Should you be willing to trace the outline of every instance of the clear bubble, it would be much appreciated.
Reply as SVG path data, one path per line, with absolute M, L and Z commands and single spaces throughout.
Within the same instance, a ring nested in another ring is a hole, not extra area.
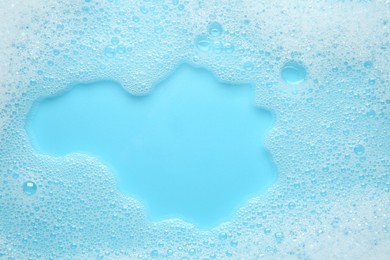
M 364 67 L 367 68 L 372 68 L 373 64 L 373 62 L 371 61 L 368 61 L 364 62 Z
M 114 48 L 110 47 L 106 47 L 104 50 L 104 55 L 107 57 L 112 58 L 116 56 L 116 52 Z
M 281 72 L 281 77 L 285 84 L 290 85 L 296 85 L 302 83 L 305 79 L 307 74 L 306 70 L 302 65 L 295 61 L 289 61 L 282 67 Z
M 211 36 L 216 37 L 220 36 L 222 34 L 223 30 L 222 25 L 217 22 L 213 22 L 208 25 L 208 32 Z
M 365 149 L 364 146 L 363 146 L 359 144 L 360 145 L 356 145 L 354 148 L 354 153 L 357 155 L 361 155 L 365 153 Z
M 253 63 L 248 61 L 249 62 L 245 62 L 243 66 L 244 69 L 248 71 L 252 71 L 254 67 L 254 64 Z
M 276 232 L 274 236 L 277 242 L 280 243 L 283 241 L 284 237 L 283 233 L 281 232 Z
M 160 26 L 155 26 L 154 31 L 156 34 L 160 34 L 164 32 L 164 27 L 159 25 Z
M 30 181 L 26 181 L 23 185 L 23 191 L 25 194 L 30 196 L 31 195 L 35 194 L 37 190 L 37 186 L 34 182 Z
M 219 239 L 222 240 L 226 240 L 227 238 L 227 234 L 223 232 L 219 234 Z
M 292 209 L 296 208 L 296 204 L 294 202 L 290 202 L 288 205 L 289 210 L 290 209 Z
M 184 11 L 185 7 L 183 4 L 179 4 L 181 5 L 178 5 L 178 10 L 182 11 L 183 9 Z
M 196 251 L 193 247 L 192 249 L 190 249 L 188 253 L 190 254 L 188 255 L 193 255 L 197 252 Z
M 209 50 L 211 43 L 211 39 L 206 35 L 202 34 L 202 35 L 197 36 L 195 40 L 196 45 L 199 50 L 205 52 Z
M 120 42 L 119 38 L 115 37 L 111 38 L 111 43 L 115 45 L 119 43 Z
M 238 241 L 234 240 L 233 239 L 230 243 L 231 246 L 233 247 L 237 247 L 238 243 Z
M 233 44 L 228 42 L 229 43 L 225 43 L 224 48 L 225 52 L 228 53 L 233 53 L 234 51 L 234 46 Z
M 218 54 L 222 52 L 223 50 L 223 46 L 221 42 L 217 41 L 215 43 L 214 41 L 213 48 L 214 52 Z
M 377 113 L 373 110 L 371 110 L 366 113 L 367 117 L 372 118 L 374 118 L 376 114 Z
M 150 252 L 150 256 L 153 258 L 157 258 L 159 255 L 158 251 L 157 250 L 153 250 Z

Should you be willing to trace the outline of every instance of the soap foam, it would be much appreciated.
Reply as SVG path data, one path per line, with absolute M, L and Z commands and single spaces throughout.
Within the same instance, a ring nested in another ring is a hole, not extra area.
M 191 258 L 244 258 L 263 257 L 269 259 L 294 258 L 367 258 L 386 259 L 389 254 L 388 216 L 389 168 L 389 74 L 390 60 L 389 21 L 390 7 L 388 1 L 338 1 L 334 0 L 302 1 L 176 1 L 93 1 L 74 3 L 67 1 L 20 1 L 1 1 L 0 48 L 1 146 L 0 155 L 0 256 L 17 259 L 24 258 L 135 258 L 148 259 L 152 257 Z M 258 106 L 274 111 L 277 120 L 266 140 L 266 146 L 272 155 L 280 176 L 278 182 L 263 195 L 251 200 L 239 210 L 233 220 L 206 232 L 201 232 L 188 223 L 174 219 L 158 222 L 149 222 L 143 205 L 117 191 L 114 178 L 107 167 L 94 158 L 79 154 L 56 158 L 38 154 L 32 147 L 23 128 L 27 113 L 36 99 L 64 91 L 70 83 L 109 79 L 119 82 L 126 90 L 135 95 L 147 94 L 156 82 L 167 75 L 182 61 L 211 69 L 219 79 L 228 82 L 250 82 L 256 86 L 256 101 Z M 306 67 L 307 77 L 301 84 L 290 86 L 283 83 L 280 73 L 282 66 L 291 59 Z M 25 196 L 22 186 L 27 180 L 37 184 L 37 192 L 31 196 Z M 196 38 L 208 34 L 210 45 L 205 52 L 196 47 Z M 221 35 L 210 35 L 207 28 L 216 21 L 223 29 Z M 364 146 L 364 153 L 355 154 L 356 145 Z M 245 69 L 247 62 L 253 63 L 253 70 Z

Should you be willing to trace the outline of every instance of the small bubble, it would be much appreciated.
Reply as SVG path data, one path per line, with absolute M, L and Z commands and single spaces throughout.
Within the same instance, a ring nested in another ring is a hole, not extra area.
M 288 205 L 289 210 L 290 209 L 292 209 L 296 208 L 296 204 L 294 202 L 290 202 Z
M 233 247 L 237 247 L 238 243 L 237 241 L 233 240 L 230 242 L 230 245 Z
M 182 4 L 181 4 L 179 5 L 178 6 L 178 10 L 183 11 L 185 8 L 186 7 Z
M 120 42 L 119 38 L 115 37 L 111 38 L 111 43 L 115 45 L 119 43 Z
M 209 50 L 211 43 L 211 39 L 206 35 L 202 34 L 202 35 L 197 36 L 195 42 L 197 47 L 200 51 L 204 51 L 205 52 Z
M 354 153 L 357 155 L 361 155 L 365 153 L 365 149 L 364 146 L 363 146 L 359 144 L 360 145 L 356 145 L 354 148 Z
M 119 45 L 117 48 L 117 53 L 122 54 L 126 52 L 126 47 L 122 45 Z
M 215 43 L 214 41 L 213 48 L 214 52 L 218 54 L 222 52 L 223 50 L 223 46 L 221 42 L 217 41 Z
M 162 26 L 156 26 L 154 27 L 154 31 L 156 34 L 160 34 L 164 32 L 164 27 Z
M 147 14 L 149 11 L 147 7 L 146 6 L 142 6 L 141 5 L 140 10 L 143 14 Z
M 274 236 L 277 242 L 280 243 L 283 241 L 284 237 L 283 233 L 281 232 L 276 232 Z
M 367 68 L 372 68 L 373 64 L 373 62 L 371 61 L 368 61 L 364 62 L 364 67 Z
M 223 30 L 222 26 L 217 22 L 213 22 L 208 25 L 208 32 L 211 36 L 216 37 L 220 36 L 222 34 Z
M 25 194 L 30 196 L 31 195 L 35 194 L 37 190 L 37 186 L 34 182 L 30 181 L 26 181 L 23 185 L 23 190 Z
M 157 258 L 159 255 L 158 251 L 157 250 L 153 250 L 150 252 L 150 256 L 153 258 Z
M 376 114 L 374 110 L 369 110 L 371 111 L 368 111 L 366 115 L 368 116 L 366 117 L 373 118 L 374 118 Z
M 219 239 L 222 240 L 226 240 L 227 238 L 227 234 L 223 232 L 219 234 Z
M 281 77 L 284 82 L 288 85 L 296 85 L 301 83 L 305 80 L 306 76 L 306 69 L 301 65 L 297 62 L 293 61 L 289 61 L 282 67 L 281 72 Z
M 225 43 L 224 48 L 225 52 L 228 53 L 233 53 L 234 51 L 234 47 L 232 43 Z
M 248 71 L 249 71 L 253 70 L 254 66 L 254 64 L 253 63 L 248 61 L 249 62 L 245 62 L 243 66 L 244 69 Z
M 114 48 L 110 47 L 106 47 L 104 50 L 104 55 L 107 57 L 112 58 L 116 56 L 116 52 Z

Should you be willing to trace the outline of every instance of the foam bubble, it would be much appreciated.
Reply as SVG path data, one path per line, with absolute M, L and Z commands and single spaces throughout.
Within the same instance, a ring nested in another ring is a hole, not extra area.
M 28 181 L 23 184 L 23 191 L 25 194 L 31 196 L 29 195 L 34 195 L 37 191 L 37 186 L 34 182 L 30 181 Z
M 307 74 L 306 70 L 303 66 L 298 63 L 294 61 L 289 61 L 282 67 L 281 72 L 281 76 L 284 82 L 288 85 L 296 85 L 302 83 L 305 79 Z
M 221 35 L 223 31 L 221 24 L 220 24 L 217 22 L 211 22 L 208 26 L 208 32 L 211 36 L 216 37 L 221 36 Z

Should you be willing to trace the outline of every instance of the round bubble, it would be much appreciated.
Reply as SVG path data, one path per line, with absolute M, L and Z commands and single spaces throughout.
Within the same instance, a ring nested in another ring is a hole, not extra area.
M 208 33 L 212 36 L 217 37 L 221 35 L 223 31 L 222 25 L 217 22 L 213 22 L 208 25 Z
M 208 51 L 210 47 L 211 43 L 211 39 L 206 35 L 203 34 L 196 37 L 195 41 L 197 48 L 201 51 Z
M 364 146 L 363 146 L 359 144 L 360 145 L 356 145 L 354 148 L 354 152 L 356 155 L 360 155 L 364 154 L 365 150 Z
M 254 64 L 253 63 L 248 61 L 249 62 L 245 62 L 243 66 L 245 70 L 250 71 L 254 69 Z
M 305 67 L 295 61 L 290 61 L 286 63 L 285 63 L 281 70 L 281 77 L 285 84 L 290 85 L 296 85 L 301 83 L 305 80 L 307 73 Z
M 35 194 L 37 190 L 37 186 L 34 182 L 30 181 L 26 181 L 23 185 L 23 191 L 25 194 L 30 196 L 31 195 Z
M 229 43 L 225 43 L 224 48 L 227 54 L 228 53 L 233 53 L 234 51 L 234 45 L 232 43 L 228 42 Z
M 276 234 L 274 235 L 277 242 L 279 243 L 283 241 L 284 237 L 283 233 L 281 232 L 276 232 L 278 233 L 274 233 Z

